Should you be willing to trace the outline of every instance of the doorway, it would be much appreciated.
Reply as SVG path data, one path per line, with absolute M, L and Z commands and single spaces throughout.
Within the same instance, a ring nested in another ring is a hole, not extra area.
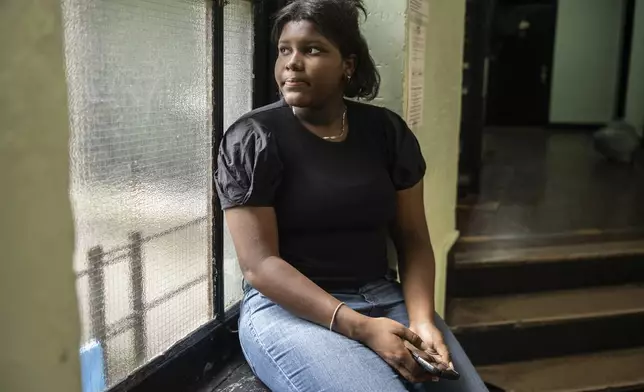
M 557 5 L 555 0 L 497 0 L 492 21 L 489 60 L 489 72 L 486 113 L 487 125 L 520 126 L 542 126 L 548 124 L 551 74 L 554 47 Z

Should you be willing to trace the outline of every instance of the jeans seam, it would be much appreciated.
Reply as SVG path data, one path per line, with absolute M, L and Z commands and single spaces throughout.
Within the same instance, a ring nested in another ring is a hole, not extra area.
M 251 313 L 248 318 L 248 324 L 254 339 L 261 349 L 278 370 L 283 377 L 286 381 L 290 388 L 292 390 L 296 392 L 300 392 L 298 388 L 294 385 L 290 379 L 268 351 L 265 346 L 261 341 L 252 321 L 252 314 L 254 310 L 251 306 Z M 275 303 L 274 306 L 278 306 Z
M 369 300 L 368 296 L 364 294 L 361 294 L 362 297 L 364 301 L 370 305 L 371 307 L 368 312 L 367 315 L 370 317 L 372 317 L 373 312 L 375 309 L 377 304 L 376 303 Z

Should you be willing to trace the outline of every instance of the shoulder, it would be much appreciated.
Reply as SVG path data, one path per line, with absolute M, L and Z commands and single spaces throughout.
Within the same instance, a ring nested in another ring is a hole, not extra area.
M 370 138 L 380 145 L 387 153 L 390 160 L 395 153 L 399 151 L 401 144 L 416 144 L 417 140 L 403 118 L 398 114 L 388 108 L 365 103 L 352 101 L 350 104 L 357 117 L 361 123 L 365 124 Z
M 232 124 L 229 130 L 235 128 L 240 124 L 254 123 L 267 125 L 282 118 L 289 113 L 289 106 L 282 100 L 273 103 L 253 110 L 245 114 Z
M 215 174 L 215 183 L 222 209 L 243 205 L 252 206 L 271 206 L 275 190 L 279 184 L 281 176 L 282 166 L 275 142 L 270 131 L 275 128 L 270 125 L 272 116 L 277 114 L 281 106 L 277 103 L 248 112 L 230 126 L 223 135 L 217 157 L 217 168 Z
M 377 124 L 381 125 L 380 129 L 390 136 L 402 129 L 408 129 L 407 125 L 404 119 L 397 113 L 387 108 L 366 103 L 353 101 L 349 101 L 350 108 L 355 112 L 357 117 L 362 118 L 366 121 L 376 122 Z
M 288 110 L 289 107 L 282 98 L 275 102 L 255 109 L 243 115 L 240 119 L 251 118 L 263 119 L 267 119 L 277 115 L 279 116 L 284 110 Z
M 374 115 L 379 116 L 384 116 L 389 109 L 379 106 L 368 103 L 352 100 L 346 100 L 346 104 L 349 108 L 353 112 L 360 116 L 368 116 L 372 118 Z
M 272 125 L 286 114 L 289 107 L 281 100 L 274 103 L 253 110 L 245 114 L 235 121 L 225 132 L 222 139 L 222 148 L 228 148 L 234 145 L 247 145 L 252 142 L 253 144 L 258 143 L 265 145 L 272 139 L 272 130 L 277 128 Z

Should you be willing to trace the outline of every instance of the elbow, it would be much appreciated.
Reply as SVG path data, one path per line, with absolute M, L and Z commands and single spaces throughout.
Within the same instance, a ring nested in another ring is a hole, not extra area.
M 253 268 L 252 266 L 240 259 L 239 262 L 241 269 L 243 278 L 246 282 L 252 286 L 254 282 L 257 278 L 257 273 L 256 268 Z
M 263 269 L 263 265 L 268 258 L 264 258 L 257 260 L 251 260 L 240 258 L 239 262 L 244 280 L 253 287 L 257 288 L 262 285 L 263 278 L 264 274 L 262 271 Z

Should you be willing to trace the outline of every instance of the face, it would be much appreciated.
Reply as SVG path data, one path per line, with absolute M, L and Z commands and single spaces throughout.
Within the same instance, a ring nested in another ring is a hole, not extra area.
M 287 104 L 298 107 L 321 107 L 330 100 L 342 97 L 347 77 L 353 73 L 354 65 L 354 58 L 344 59 L 336 45 L 331 42 L 318 32 L 314 24 L 308 21 L 288 22 L 283 29 L 278 44 L 278 56 L 275 66 L 275 79 Z

